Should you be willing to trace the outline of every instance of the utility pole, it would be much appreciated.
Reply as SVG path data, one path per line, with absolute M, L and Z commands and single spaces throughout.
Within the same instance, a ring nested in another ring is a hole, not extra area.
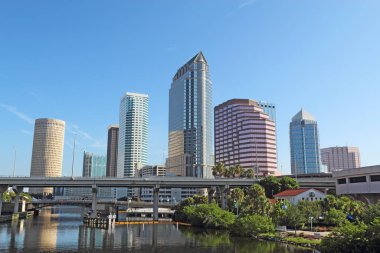
M 14 157 L 13 172 L 13 177 L 15 177 L 15 172 L 16 158 L 16 150 L 14 146 Z
M 71 177 L 73 178 L 74 165 L 75 155 L 75 147 L 76 139 L 76 135 L 74 135 L 74 139 L 73 150 L 72 165 L 72 172 Z

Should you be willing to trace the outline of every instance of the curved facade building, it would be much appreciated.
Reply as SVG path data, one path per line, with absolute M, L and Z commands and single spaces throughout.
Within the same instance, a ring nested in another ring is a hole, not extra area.
M 275 123 L 268 114 L 264 112 L 260 105 L 255 101 L 247 99 L 231 99 L 219 105 L 214 108 L 215 140 L 215 159 L 216 163 L 222 162 L 226 167 L 230 167 L 238 165 L 245 169 L 254 169 L 256 175 L 278 175 L 277 165 L 276 132 Z
M 65 122 L 57 119 L 49 119 L 44 118 L 40 119 L 36 119 L 35 123 L 31 168 L 30 177 L 60 177 L 62 173 L 63 148 L 64 144 Z M 53 192 L 51 188 L 32 188 L 28 191 L 31 193 L 43 193 L 48 194 Z

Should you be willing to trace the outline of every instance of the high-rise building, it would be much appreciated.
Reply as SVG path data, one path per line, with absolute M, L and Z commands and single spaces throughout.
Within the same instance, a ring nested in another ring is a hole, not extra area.
M 102 177 L 106 176 L 106 156 L 98 155 L 88 152 L 84 152 L 83 163 L 83 171 L 82 176 L 85 177 Z
M 261 175 L 277 175 L 276 131 L 274 122 L 263 110 L 259 104 L 255 101 L 247 99 L 231 99 L 219 105 L 214 108 L 215 155 L 215 163 L 222 162 L 227 167 L 239 165 L 243 168 L 247 169 L 249 168 L 254 169 L 255 173 Z
M 290 125 L 290 139 L 291 161 L 291 173 L 294 174 L 320 173 L 321 167 L 320 156 L 319 139 L 319 135 L 317 123 L 316 119 L 309 113 L 302 109 L 292 118 Z
M 117 167 L 118 147 L 119 129 L 119 125 L 112 125 L 108 127 L 108 132 L 107 153 L 107 157 L 106 176 L 109 177 L 116 177 L 117 173 Z
M 63 148 L 64 144 L 65 122 L 57 119 L 52 119 L 43 118 L 39 119 L 36 119 L 34 132 L 32 156 L 30 177 L 58 177 L 62 176 L 62 170 Z M 53 188 L 30 188 L 29 193 L 41 193 L 46 194 L 53 193 Z
M 120 104 L 119 127 L 118 159 L 117 166 L 117 177 L 135 177 L 135 170 L 140 168 L 147 164 L 148 129 L 148 105 L 149 99 L 148 95 L 127 92 L 122 98 Z
M 166 164 L 167 172 L 181 176 L 194 176 L 204 178 L 208 178 L 212 177 L 211 169 L 214 164 L 212 145 L 212 108 L 212 84 L 209 75 L 209 68 L 207 62 L 201 51 L 178 70 L 173 78 L 169 94 L 169 152 Z
M 349 146 L 339 147 L 335 147 L 321 148 L 321 156 L 322 164 L 327 166 L 328 172 L 347 169 L 358 168 L 360 167 L 360 155 L 359 148 L 355 147 L 347 147 Z
M 258 101 L 257 103 L 269 117 L 276 125 L 276 108 L 275 104 L 263 101 Z

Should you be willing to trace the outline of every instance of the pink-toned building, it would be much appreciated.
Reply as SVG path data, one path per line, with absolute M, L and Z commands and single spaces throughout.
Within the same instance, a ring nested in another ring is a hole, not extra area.
M 355 147 L 349 147 L 345 146 L 343 147 L 330 147 L 321 149 L 321 156 L 322 164 L 327 166 L 328 173 L 329 172 L 340 170 L 355 168 L 360 168 L 360 155 L 359 148 Z
M 256 101 L 245 99 L 231 99 L 219 105 L 214 108 L 215 158 L 215 163 L 222 162 L 227 167 L 238 165 L 244 168 L 250 168 L 254 169 L 255 173 L 261 175 L 278 175 L 277 164 L 276 139 L 276 131 L 275 124 L 263 110 Z

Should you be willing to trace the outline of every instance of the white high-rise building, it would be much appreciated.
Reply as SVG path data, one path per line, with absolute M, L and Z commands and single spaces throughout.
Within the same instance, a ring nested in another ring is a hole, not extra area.
M 148 107 L 149 99 L 148 95 L 127 92 L 122 98 L 120 103 L 119 126 L 119 139 L 118 152 L 117 173 L 117 177 L 134 177 L 136 169 L 139 169 L 147 164 L 148 128 Z

